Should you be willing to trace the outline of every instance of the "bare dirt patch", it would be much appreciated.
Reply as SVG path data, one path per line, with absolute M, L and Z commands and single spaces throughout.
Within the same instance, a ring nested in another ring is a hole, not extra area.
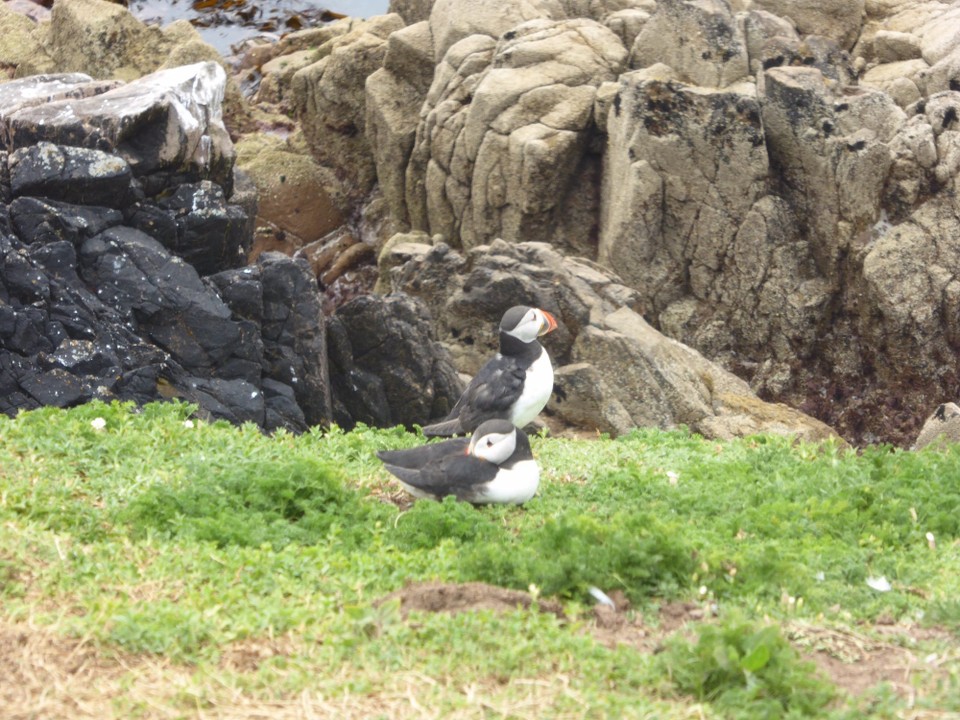
M 400 610 L 404 617 L 411 611 L 438 612 L 454 613 L 478 610 L 509 611 L 519 608 L 528 609 L 535 601 L 542 612 L 549 612 L 563 618 L 563 609 L 559 602 L 548 600 L 536 600 L 528 593 L 476 582 L 458 584 L 435 582 L 412 584 L 381 598 L 376 604 L 378 606 L 396 599 L 400 600 Z
M 931 687 L 947 675 L 944 665 L 956 662 L 960 654 L 950 633 L 936 628 L 923 628 L 911 625 L 877 625 L 864 632 L 845 629 L 820 627 L 795 621 L 783 627 L 784 635 L 820 669 L 822 674 L 847 693 L 857 696 L 882 683 L 886 683 L 900 695 L 914 701 L 923 687 Z

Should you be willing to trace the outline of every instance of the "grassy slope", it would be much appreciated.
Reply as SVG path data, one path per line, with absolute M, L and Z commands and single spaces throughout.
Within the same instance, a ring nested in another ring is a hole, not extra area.
M 379 448 L 410 446 L 422 441 L 400 429 L 262 436 L 255 428 L 190 422 L 188 405 L 153 405 L 136 414 L 129 406 L 93 404 L 66 412 L 47 409 L 0 421 L 0 619 L 13 626 L 49 628 L 59 636 L 78 637 L 131 670 L 119 676 L 111 708 L 120 716 L 243 716 L 243 709 L 286 716 L 321 716 L 498 717 L 907 717 L 960 711 L 956 657 L 910 707 L 881 689 L 855 700 L 831 698 L 832 686 L 814 678 L 768 619 L 844 627 L 867 621 L 934 623 L 954 631 L 960 621 L 960 452 L 910 454 L 879 447 L 858 455 L 766 438 L 716 444 L 682 432 L 641 432 L 617 441 L 534 440 L 544 476 L 539 496 L 523 508 L 474 508 L 459 503 L 418 503 L 405 512 L 374 497 L 392 487 L 372 453 Z M 703 633 L 698 645 L 677 636 L 656 656 L 625 646 L 608 649 L 591 636 L 589 585 L 623 591 L 646 617 L 665 601 L 690 600 L 719 611 L 719 625 Z M 401 616 L 396 604 L 373 606 L 375 599 L 416 580 L 483 581 L 563 598 L 569 620 L 530 611 Z M 866 580 L 882 576 L 893 585 L 889 593 L 872 590 Z M 148 658 L 157 687 L 140 688 Z

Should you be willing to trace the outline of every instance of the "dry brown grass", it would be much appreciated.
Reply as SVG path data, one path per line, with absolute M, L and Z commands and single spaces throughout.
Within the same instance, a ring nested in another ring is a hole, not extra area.
M 476 718 L 503 717 L 533 720 L 544 717 L 544 711 L 557 720 L 589 717 L 590 711 L 566 675 L 462 683 L 453 677 L 435 678 L 416 672 L 399 672 L 383 678 L 383 683 L 366 693 L 343 693 L 331 697 L 311 690 L 284 697 L 271 698 L 243 691 L 230 684 L 237 673 L 256 673 L 262 661 L 279 655 L 300 654 L 304 649 L 300 641 L 289 637 L 268 641 L 253 639 L 232 644 L 223 650 L 219 674 L 174 664 L 153 656 L 134 656 L 102 650 L 90 641 L 59 637 L 50 630 L 27 623 L 0 622 L 0 716 L 6 720 L 37 720 L 138 717 L 162 719 L 187 717 L 199 720 L 327 720 L 350 720 L 379 717 L 400 720 L 472 720 Z M 343 685 L 357 669 L 347 666 L 337 669 L 323 669 L 332 685 Z M 676 705 L 675 718 L 704 718 L 704 709 L 699 705 Z M 550 711 L 560 698 L 577 709 Z M 272 694 L 267 687 L 261 695 Z

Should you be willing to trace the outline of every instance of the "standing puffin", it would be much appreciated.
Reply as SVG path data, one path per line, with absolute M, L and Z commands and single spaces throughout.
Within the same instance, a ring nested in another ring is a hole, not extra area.
M 505 312 L 499 326 L 500 351 L 481 368 L 460 397 L 446 419 L 422 428 L 424 436 L 449 436 L 468 433 L 478 428 L 484 421 L 492 419 L 506 419 L 521 429 L 533 420 L 545 406 L 553 389 L 553 369 L 548 353 L 538 341 L 539 337 L 556 329 L 557 321 L 547 310 L 525 306 L 514 306 Z
M 439 500 L 449 495 L 474 504 L 521 504 L 532 498 L 538 488 L 540 471 L 533 457 L 527 436 L 508 420 L 497 419 L 484 422 L 476 430 L 469 441 L 464 437 L 404 450 L 380 451 L 376 454 L 391 474 L 398 478 L 405 489 L 415 497 Z

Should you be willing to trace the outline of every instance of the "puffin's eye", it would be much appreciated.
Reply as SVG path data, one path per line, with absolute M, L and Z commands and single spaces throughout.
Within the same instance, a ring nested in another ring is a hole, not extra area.
M 492 439 L 491 438 L 487 438 L 486 443 L 487 447 L 492 447 L 493 443 Z

